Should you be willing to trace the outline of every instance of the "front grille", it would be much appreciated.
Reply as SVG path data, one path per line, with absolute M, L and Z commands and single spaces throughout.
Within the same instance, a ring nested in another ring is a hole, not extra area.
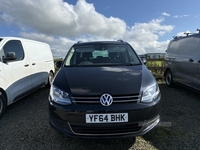
M 133 94 L 131 95 L 115 95 L 113 96 L 112 94 L 113 99 L 113 103 L 126 103 L 130 102 L 135 103 L 139 102 L 140 100 L 141 95 L 137 94 Z M 91 103 L 95 104 L 93 103 L 100 103 L 100 96 L 73 96 L 75 97 L 71 97 L 72 102 L 78 104 L 82 104 L 86 103 L 85 104 Z
M 96 125 L 92 124 L 88 125 L 86 124 L 82 125 L 78 124 L 69 124 L 69 127 L 70 125 L 72 131 L 76 134 L 83 134 L 96 135 L 115 134 L 137 133 L 138 132 L 142 129 L 142 124 L 136 123 L 125 123 L 121 124 L 112 124 L 112 126 L 109 126 L 105 124 Z

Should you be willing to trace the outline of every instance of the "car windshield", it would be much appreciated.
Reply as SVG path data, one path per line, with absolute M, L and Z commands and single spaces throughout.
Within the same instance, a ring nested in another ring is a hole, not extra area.
M 67 66 L 96 66 L 125 65 L 137 65 L 141 64 L 140 60 L 138 59 L 137 55 L 132 48 L 128 45 L 122 44 L 123 45 L 113 44 L 96 44 L 92 45 L 74 46 L 69 50 L 69 51 L 64 62 L 64 65 Z

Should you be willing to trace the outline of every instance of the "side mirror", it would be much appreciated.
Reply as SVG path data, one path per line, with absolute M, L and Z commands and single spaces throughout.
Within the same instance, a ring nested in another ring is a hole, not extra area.
M 4 63 L 8 61 L 15 60 L 16 60 L 16 56 L 15 52 L 8 52 L 6 56 L 7 57 L 4 57 L 2 58 Z
M 57 61 L 55 64 L 57 68 L 60 68 L 63 62 L 64 61 Z
M 145 58 L 141 58 L 142 62 L 146 65 L 147 61 Z

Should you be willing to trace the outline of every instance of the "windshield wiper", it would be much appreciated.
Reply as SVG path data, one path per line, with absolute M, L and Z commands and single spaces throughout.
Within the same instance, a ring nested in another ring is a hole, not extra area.
M 141 64 L 137 64 L 129 63 L 130 64 L 126 64 L 126 66 L 132 66 L 139 65 Z

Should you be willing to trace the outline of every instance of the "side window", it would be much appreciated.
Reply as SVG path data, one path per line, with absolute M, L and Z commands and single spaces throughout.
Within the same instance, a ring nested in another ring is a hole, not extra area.
M 194 55 L 197 50 L 197 49 L 199 42 L 199 38 L 194 37 L 190 36 L 192 37 L 185 38 L 181 40 L 179 47 L 179 53 L 177 54 L 184 55 Z
M 134 51 L 130 46 L 127 46 L 128 53 L 129 55 L 128 56 L 130 60 L 129 64 L 130 63 L 133 64 L 131 63 L 136 64 L 140 64 L 140 62 L 138 58 L 137 59 L 137 55 Z
M 66 58 L 65 63 L 66 66 L 70 66 L 70 64 L 76 64 L 75 60 L 76 58 L 76 53 L 74 48 L 72 47 L 69 51 Z
M 16 60 L 22 60 L 24 57 L 24 52 L 21 42 L 18 40 L 12 40 L 10 41 L 9 41 L 5 44 L 3 48 L 4 54 L 6 56 L 8 52 L 15 52 L 16 58 Z
M 167 52 L 173 54 L 177 54 L 178 53 L 179 41 L 175 40 L 176 41 L 172 41 L 170 44 Z
M 197 49 L 199 42 L 199 38 L 198 38 L 191 36 L 190 37 L 186 37 L 175 40 L 171 42 L 168 49 L 168 53 L 179 55 L 191 55 L 196 54 L 194 53 L 198 50 Z

